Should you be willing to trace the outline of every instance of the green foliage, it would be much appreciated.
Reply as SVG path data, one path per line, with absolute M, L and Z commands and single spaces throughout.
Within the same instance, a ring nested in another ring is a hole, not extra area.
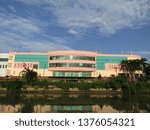
M 122 60 L 121 64 L 119 65 L 121 65 L 121 69 L 126 75 L 129 74 L 129 75 L 131 79 L 131 80 L 135 82 L 135 72 L 138 71 L 142 71 L 142 73 L 144 69 L 147 64 L 146 61 L 146 59 L 144 58 L 140 59 L 130 60 Z
M 0 86 L 3 88 L 7 88 L 7 92 L 10 93 L 20 93 L 21 91 L 22 86 L 23 87 L 24 82 L 19 80 L 9 80 L 7 81 L 0 81 Z
M 145 79 L 145 81 L 149 82 L 150 80 L 150 64 L 149 64 L 145 65 L 145 66 L 143 70 L 144 75 Z
M 125 89 L 126 85 L 127 85 L 128 81 L 126 77 L 122 75 L 120 75 L 116 77 L 114 76 L 110 77 L 109 81 L 108 82 L 109 86 L 111 86 L 111 88 L 115 90 L 120 89 Z
M 42 86 L 47 88 L 50 83 L 48 80 L 38 80 L 38 86 Z
M 124 93 L 125 93 L 129 95 L 134 95 L 144 93 L 149 93 L 150 91 L 150 83 L 143 83 L 141 82 L 131 83 L 132 82 L 128 83 L 128 86 L 127 84 L 125 91 L 124 89 Z
M 135 82 L 135 72 L 137 71 L 141 71 L 143 74 L 143 76 L 137 79 L 141 82 L 150 82 L 150 64 L 145 61 L 148 61 L 144 58 L 140 59 L 132 60 L 123 60 L 121 63 L 121 70 L 123 70 L 124 74 L 129 74 L 131 79 L 131 80 Z
M 30 100 L 29 100 L 25 101 L 25 102 L 21 110 L 21 113 L 33 113 L 34 109 L 33 104 Z
M 25 81 L 27 80 L 10 80 L 0 81 L 0 87 L 3 88 L 7 88 L 7 92 L 10 93 L 19 93 L 21 92 L 21 88 L 28 87 L 28 85 L 33 87 L 40 88 L 44 88 L 46 91 L 49 87 L 47 86 L 53 86 L 53 88 L 61 88 L 62 92 L 69 92 L 70 88 L 78 88 L 79 91 L 85 92 L 85 93 L 90 91 L 90 89 L 100 90 L 104 88 L 106 89 L 106 91 L 111 88 L 111 89 L 116 90 L 123 90 L 121 91 L 125 94 L 131 95 L 138 94 L 145 92 L 150 92 L 150 82 L 145 82 L 142 80 L 140 80 L 136 82 L 132 82 L 128 81 L 127 77 L 122 75 L 118 75 L 120 76 L 113 76 L 106 80 L 101 79 L 103 80 L 91 81 L 82 81 L 78 82 L 72 81 L 60 81 L 38 80 L 32 80 L 32 82 L 30 82 L 30 84 Z
M 98 77 L 96 78 L 101 79 L 102 79 L 102 77 L 100 73 Z
M 144 73 L 146 76 L 150 76 L 150 64 L 149 64 L 145 66 L 143 72 L 144 70 Z
M 29 69 L 30 68 L 26 68 L 23 73 L 22 76 L 27 82 L 27 83 L 32 84 L 30 83 L 36 82 L 37 78 L 37 72 L 34 71 Z

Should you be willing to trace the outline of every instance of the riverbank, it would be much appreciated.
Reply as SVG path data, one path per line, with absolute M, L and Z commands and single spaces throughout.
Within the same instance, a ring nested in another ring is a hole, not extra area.
M 150 83 L 138 81 L 136 82 L 131 82 L 126 79 L 127 78 L 121 77 L 112 77 L 108 80 L 101 80 L 97 81 L 87 80 L 81 82 L 69 81 L 63 81 L 59 80 L 55 81 L 47 80 L 36 80 L 33 82 L 29 83 L 24 80 L 18 80 L 20 79 L 14 80 L 1 80 L 0 83 L 0 93 L 41 93 L 45 94 L 52 93 L 89 93 L 108 94 L 118 94 L 138 95 L 142 93 L 149 94 L 150 94 Z
M 122 94 L 124 93 L 120 90 L 116 90 L 108 89 L 109 90 L 103 89 L 98 89 L 82 90 L 78 90 L 78 88 L 72 89 L 67 90 L 69 91 L 65 91 L 59 88 L 49 89 L 40 88 L 26 87 L 26 89 L 22 88 L 21 90 L 17 92 L 18 91 L 10 91 L 9 93 L 17 94 L 21 93 L 19 94 L 109 94 L 107 95 L 111 94 L 115 95 L 116 94 Z M 0 94 L 8 93 L 8 92 L 7 88 L 0 88 Z
M 49 90 L 51 91 L 47 90 L 29 90 L 31 91 L 24 90 L 19 92 L 13 91 L 9 92 L 6 90 L 0 90 L 0 94 L 99 94 L 112 95 L 116 95 L 120 94 L 121 95 L 130 95 L 127 93 L 125 93 L 121 91 L 112 90 L 108 91 L 109 90 L 103 91 L 85 91 L 87 92 L 83 91 L 66 91 L 68 92 L 62 91 L 53 91 Z M 131 95 L 149 95 L 150 93 L 150 91 L 144 91 L 134 94 Z

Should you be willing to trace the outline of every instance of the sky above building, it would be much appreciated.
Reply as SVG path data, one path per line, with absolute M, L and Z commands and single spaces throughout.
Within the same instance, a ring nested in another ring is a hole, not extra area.
M 58 50 L 62 50 L 71 49 L 80 50 L 95 51 L 105 53 L 126 53 L 130 52 L 134 54 L 138 54 L 150 60 L 150 0 L 0 0 L 0 52 L 8 52 L 9 50 L 20 51 L 39 51 Z

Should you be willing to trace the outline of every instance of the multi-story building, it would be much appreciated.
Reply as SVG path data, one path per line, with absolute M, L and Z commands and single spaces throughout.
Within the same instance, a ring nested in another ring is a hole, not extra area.
M 25 66 L 29 68 L 30 69 L 34 69 L 38 74 L 38 76 L 50 76 L 50 74 L 48 70 L 48 53 L 29 52 L 16 52 L 10 51 L 9 54 L 8 64 L 7 73 L 8 76 L 20 76 L 21 72 L 23 71 Z
M 141 57 L 137 55 L 127 54 L 103 54 L 95 52 L 84 51 L 70 50 L 57 50 L 55 51 L 49 51 L 45 53 L 31 52 L 16 52 L 10 51 L 9 54 L 8 64 L 7 73 L 8 76 L 19 76 L 24 67 L 25 66 L 30 68 L 37 72 L 39 76 L 58 77 L 98 77 L 99 75 L 108 77 L 111 75 L 117 75 L 122 72 L 120 69 L 120 63 L 122 60 L 129 59 L 140 59 Z
M 67 51 L 50 51 L 48 52 L 49 60 L 49 66 L 48 70 L 52 72 L 52 76 L 57 77 L 91 77 L 93 72 L 96 72 L 96 54 L 95 52 L 81 51 L 69 50 L 65 50 Z

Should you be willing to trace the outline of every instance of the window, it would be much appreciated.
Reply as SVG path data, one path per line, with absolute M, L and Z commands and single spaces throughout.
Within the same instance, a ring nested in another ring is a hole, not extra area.
M 50 62 L 49 67 L 78 67 L 91 68 L 95 68 L 95 64 L 81 63 L 51 63 Z
M 30 63 L 30 69 L 32 67 L 32 63 Z
M 86 60 L 95 61 L 95 57 L 87 56 L 75 56 L 69 55 L 71 56 L 51 56 L 50 55 L 49 60 Z
M 8 58 L 0 58 L 0 61 L 4 62 L 8 61 Z
M 9 56 L 9 60 L 13 60 L 13 56 Z
M 14 67 L 16 67 L 17 66 L 15 62 Z
M 10 75 L 11 73 L 11 71 L 9 70 L 7 70 L 7 75 Z
M 67 72 L 55 71 L 57 72 L 53 72 L 53 76 L 56 77 L 91 77 L 91 72 Z
M 33 68 L 36 69 L 38 69 L 38 64 L 33 64 Z
M 21 69 L 23 66 L 22 62 L 20 65 Z
M 11 68 L 12 67 L 12 63 L 8 63 L 8 67 Z

